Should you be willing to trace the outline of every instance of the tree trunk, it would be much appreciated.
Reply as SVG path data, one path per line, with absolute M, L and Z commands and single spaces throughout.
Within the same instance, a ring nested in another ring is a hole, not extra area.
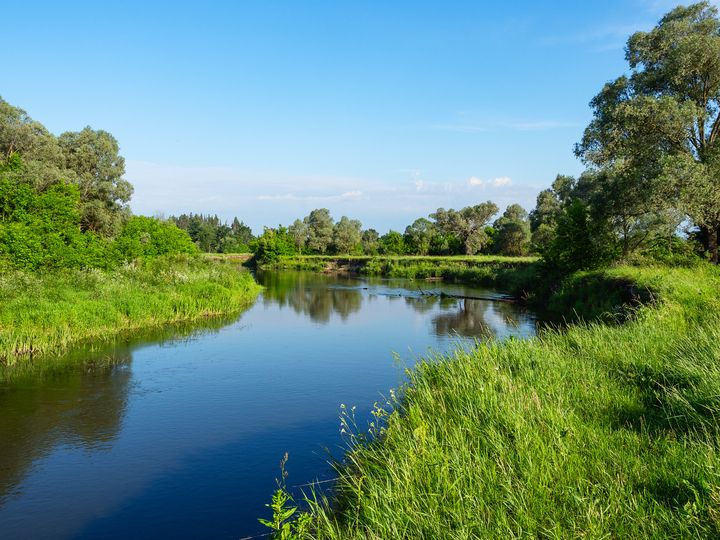
M 716 265 L 718 264 L 718 226 L 710 226 L 708 229 L 708 237 L 709 251 L 710 249 L 712 263 Z

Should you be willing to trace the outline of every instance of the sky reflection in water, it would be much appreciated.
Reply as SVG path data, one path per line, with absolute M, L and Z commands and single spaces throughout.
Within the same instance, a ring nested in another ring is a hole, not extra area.
M 272 493 L 280 459 L 287 450 L 290 486 L 333 477 L 327 460 L 342 453 L 338 424 L 339 404 L 357 405 L 361 424 L 374 401 L 402 382 L 404 368 L 429 351 L 444 351 L 456 346 L 473 346 L 476 339 L 531 336 L 535 331 L 534 316 L 510 303 L 424 295 L 431 291 L 470 296 L 493 296 L 493 291 L 398 280 L 365 280 L 287 272 L 259 276 L 266 289 L 257 303 L 233 322 L 208 322 L 206 329 L 176 329 L 172 335 L 150 335 L 113 349 L 94 353 L 80 352 L 21 375 L 11 385 L 0 389 L 0 530 L 3 538 L 148 538 L 168 535 L 175 538 L 235 538 L 263 531 L 256 518 L 267 514 L 264 504 Z

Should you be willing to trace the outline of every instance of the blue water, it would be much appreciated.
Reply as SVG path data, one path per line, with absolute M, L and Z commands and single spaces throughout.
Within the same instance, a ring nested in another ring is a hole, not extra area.
M 266 289 L 255 305 L 234 320 L 194 330 L 178 329 L 173 336 L 151 336 L 101 351 L 77 353 L 71 359 L 57 359 L 57 368 L 31 370 L 0 390 L 0 538 L 240 538 L 266 532 L 256 519 L 268 516 L 267 507 L 284 452 L 288 452 L 289 487 L 333 478 L 329 456 L 342 456 L 339 416 L 340 404 L 356 405 L 361 426 L 374 402 L 402 382 L 404 369 L 425 353 L 473 346 L 478 339 L 533 336 L 536 327 L 533 315 L 510 303 L 428 296 L 429 292 L 481 297 L 500 296 L 492 291 L 400 280 L 366 280 L 286 272 L 259 276 Z

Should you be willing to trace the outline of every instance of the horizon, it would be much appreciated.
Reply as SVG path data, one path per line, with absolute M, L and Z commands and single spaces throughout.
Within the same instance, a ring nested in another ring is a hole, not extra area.
M 553 11 L 529 2 L 517 2 L 512 10 L 499 1 L 491 5 L 418 3 L 343 5 L 322 2 L 309 7 L 287 3 L 268 6 L 258 2 L 201 8 L 199 2 L 147 7 L 133 1 L 117 11 L 112 6 L 77 3 L 72 8 L 44 3 L 20 10 L 35 22 L 38 39 L 23 46 L 14 57 L 12 80 L 6 80 L 1 95 L 57 134 L 90 126 L 108 131 L 117 138 L 126 161 L 126 178 L 136 187 L 130 206 L 134 213 L 148 215 L 212 214 L 228 221 L 236 216 L 259 234 L 264 226 L 287 225 L 316 208 L 328 208 L 336 220 L 344 214 L 380 231 L 398 230 L 440 208 L 461 208 L 492 199 L 502 210 L 514 202 L 531 211 L 538 191 L 548 187 L 557 173 L 577 176 L 584 168 L 571 151 L 592 116 L 588 103 L 604 84 L 627 70 L 623 48 L 631 32 L 650 28 L 675 2 L 651 0 L 555 4 Z M 6 29 L 5 41 L 21 43 L 23 25 Z

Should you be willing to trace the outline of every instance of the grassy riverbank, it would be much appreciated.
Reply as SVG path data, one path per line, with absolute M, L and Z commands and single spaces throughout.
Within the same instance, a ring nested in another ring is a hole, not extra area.
M 432 538 L 579 537 L 664 538 L 717 537 L 720 533 L 720 368 L 720 272 L 710 265 L 687 269 L 625 267 L 571 278 L 555 295 L 556 308 L 571 308 L 580 296 L 606 298 L 619 283 L 650 291 L 655 301 L 638 309 L 634 318 L 618 326 L 598 322 L 572 326 L 561 332 L 547 330 L 535 339 L 482 345 L 470 353 L 461 352 L 423 362 L 409 372 L 409 384 L 374 413 L 379 419 L 369 438 L 355 433 L 343 462 L 338 467 L 340 478 L 335 487 L 335 499 L 312 504 L 313 538 Z
M 260 289 L 249 273 L 239 272 L 236 265 L 193 257 L 178 256 L 137 262 L 112 271 L 90 270 L 60 270 L 29 273 L 8 269 L 0 273 L 0 364 L 12 364 L 35 355 L 59 352 L 77 344 L 110 339 L 117 335 L 172 323 L 186 322 L 238 312 L 252 302 Z

